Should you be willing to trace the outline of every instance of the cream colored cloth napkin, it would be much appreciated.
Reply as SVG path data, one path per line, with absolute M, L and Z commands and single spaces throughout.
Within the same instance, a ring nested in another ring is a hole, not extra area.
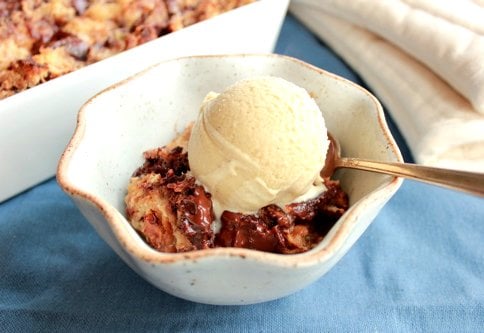
M 289 11 L 316 34 L 356 70 L 383 103 L 403 134 L 417 162 L 428 165 L 484 172 L 484 1 L 469 0 L 292 0 Z

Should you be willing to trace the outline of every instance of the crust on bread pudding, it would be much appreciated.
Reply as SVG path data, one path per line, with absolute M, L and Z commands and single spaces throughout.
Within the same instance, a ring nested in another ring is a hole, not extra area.
M 255 0 L 48 0 L 24 0 L 12 1 L 0 1 L 0 99 L 4 98 L 73 71 L 149 41 L 254 1 Z

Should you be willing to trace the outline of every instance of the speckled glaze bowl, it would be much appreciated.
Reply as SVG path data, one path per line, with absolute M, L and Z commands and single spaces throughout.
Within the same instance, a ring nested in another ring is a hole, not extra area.
M 319 105 L 331 133 L 340 140 L 345 155 L 387 161 L 401 161 L 401 155 L 386 125 L 380 103 L 366 90 L 342 78 L 295 59 L 277 55 L 227 55 L 223 56 L 205 56 L 180 58 L 163 62 L 103 91 L 88 101 L 79 112 L 77 128 L 59 163 L 57 177 L 59 184 L 101 236 L 126 263 L 141 276 L 163 291 L 188 300 L 210 304 L 229 305 L 251 304 L 276 299 L 298 291 L 321 277 L 332 268 L 356 241 L 399 187 L 402 180 L 392 177 L 353 170 L 341 170 L 336 174 L 350 198 L 350 208 L 317 247 L 303 254 L 283 255 L 236 248 L 219 248 L 176 254 L 160 253 L 149 247 L 126 220 L 124 198 L 129 179 L 135 169 L 143 162 L 142 151 L 166 144 L 185 128 L 197 115 L 201 101 L 209 91 L 220 91 L 237 80 L 255 75 L 263 74 L 279 76 L 307 89 Z

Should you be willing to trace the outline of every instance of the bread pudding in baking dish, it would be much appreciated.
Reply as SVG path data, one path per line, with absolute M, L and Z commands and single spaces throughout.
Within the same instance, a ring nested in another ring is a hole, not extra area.
M 0 2 L 0 99 L 4 98 L 73 71 L 149 41 L 230 10 L 255 1 L 256 0 L 5 0 Z

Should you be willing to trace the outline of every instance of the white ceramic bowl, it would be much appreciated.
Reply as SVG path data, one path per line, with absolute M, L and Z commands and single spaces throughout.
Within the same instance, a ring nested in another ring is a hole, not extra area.
M 0 185 L 0 202 L 54 175 L 59 157 L 73 133 L 78 110 L 88 99 L 101 90 L 156 63 L 171 58 L 191 55 L 241 53 L 269 53 L 273 51 L 290 0 L 260 0 L 169 34 L 106 59 L 12 96 L 0 101 Z
M 160 253 L 149 247 L 129 224 L 125 217 L 124 197 L 129 179 L 135 169 L 143 163 L 142 151 L 166 144 L 196 118 L 202 98 L 210 91 L 220 91 L 236 80 L 258 74 L 267 74 L 281 77 L 307 89 L 315 99 L 324 115 L 328 129 L 339 139 L 346 155 L 388 161 L 401 161 L 400 153 L 386 125 L 380 104 L 369 92 L 351 82 L 295 59 L 276 55 L 228 55 L 179 58 L 161 63 L 100 93 L 85 104 L 79 114 L 77 128 L 59 163 L 57 179 L 64 191 L 70 195 L 81 211 L 102 237 L 130 267 L 155 286 L 173 295 L 193 301 L 212 304 L 248 304 L 272 300 L 292 293 L 310 284 L 331 269 L 356 241 L 401 184 L 401 180 L 392 177 L 352 170 L 343 170 L 337 174 L 350 198 L 350 208 L 317 247 L 306 253 L 294 255 L 282 255 L 235 248 L 220 248 L 176 254 Z

